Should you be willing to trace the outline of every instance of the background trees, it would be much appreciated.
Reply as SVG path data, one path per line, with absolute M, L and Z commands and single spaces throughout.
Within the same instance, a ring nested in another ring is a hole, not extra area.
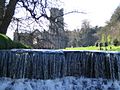
M 105 26 L 100 29 L 97 33 L 99 37 L 99 40 L 102 40 L 103 37 L 102 37 L 104 33 L 104 39 L 105 37 L 104 42 L 108 42 L 110 45 L 110 43 L 114 45 L 114 43 L 118 42 L 117 43 L 118 46 L 120 43 L 119 44 L 120 40 L 120 7 L 119 5 L 112 15 L 110 19 L 111 20 L 107 22 Z
M 73 47 L 88 46 L 94 46 L 95 44 L 96 41 L 97 43 L 98 38 L 96 34 L 97 32 L 98 30 L 99 32 L 99 27 L 95 26 L 97 27 L 91 27 L 90 22 L 87 20 L 83 20 L 83 22 L 81 26 L 81 29 L 76 29 L 73 31 L 67 31 L 69 32 L 67 36 L 68 36 L 69 40 L 68 41 L 68 47 L 72 46 Z

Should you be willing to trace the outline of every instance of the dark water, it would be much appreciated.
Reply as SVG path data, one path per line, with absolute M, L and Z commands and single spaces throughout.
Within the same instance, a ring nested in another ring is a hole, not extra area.
M 114 80 L 115 79 L 120 80 L 120 53 L 118 52 L 113 52 L 95 51 L 71 51 L 53 50 L 36 50 L 32 49 L 34 50 L 1 50 L 0 53 L 0 77 L 5 77 L 16 78 L 20 78 L 39 79 L 50 79 L 59 78 L 67 76 L 72 76 L 79 77 L 81 76 L 89 78 L 97 78 L 110 79 Z

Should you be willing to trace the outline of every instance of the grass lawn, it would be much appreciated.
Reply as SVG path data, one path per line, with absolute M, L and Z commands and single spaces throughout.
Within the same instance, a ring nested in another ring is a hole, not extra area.
M 64 50 L 100 50 L 100 47 L 92 46 L 88 46 L 90 47 L 73 47 L 67 48 Z M 120 46 L 109 46 L 105 47 L 102 47 L 102 50 L 113 51 L 120 51 Z

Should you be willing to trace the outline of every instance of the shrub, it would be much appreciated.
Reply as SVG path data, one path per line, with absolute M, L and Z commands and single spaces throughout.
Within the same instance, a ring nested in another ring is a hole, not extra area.
M 104 43 L 100 42 L 99 45 L 100 50 L 102 50 L 103 44 Z
M 103 47 L 103 43 L 101 41 L 99 44 L 99 47 Z
M 14 49 L 24 48 L 27 49 L 32 47 L 25 45 L 21 43 L 12 41 L 9 37 L 3 34 L 0 34 L 0 49 L 12 49 L 16 48 Z
M 119 43 L 118 39 L 114 39 L 113 42 L 113 43 L 114 46 L 118 46 L 119 44 Z
M 106 48 L 108 46 L 108 42 L 105 42 L 104 45 Z
M 27 49 L 30 49 L 31 47 L 22 43 L 18 42 L 13 42 L 14 44 L 13 48 L 21 49 L 21 48 L 25 49 L 23 48 Z
M 6 35 L 0 34 L 0 49 L 5 49 L 12 48 L 12 40 L 8 37 Z
M 99 46 L 99 42 L 96 42 L 95 45 L 97 48 Z

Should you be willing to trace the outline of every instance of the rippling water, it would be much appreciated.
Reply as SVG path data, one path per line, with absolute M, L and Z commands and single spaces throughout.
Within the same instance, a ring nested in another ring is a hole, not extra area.
M 0 90 L 120 90 L 120 81 L 114 80 L 115 81 L 111 80 L 100 79 L 92 78 L 84 78 L 80 77 L 82 78 L 70 77 L 65 77 L 60 79 L 60 78 L 52 80 L 48 79 L 50 80 L 30 79 L 16 79 L 4 78 L 0 78 Z

